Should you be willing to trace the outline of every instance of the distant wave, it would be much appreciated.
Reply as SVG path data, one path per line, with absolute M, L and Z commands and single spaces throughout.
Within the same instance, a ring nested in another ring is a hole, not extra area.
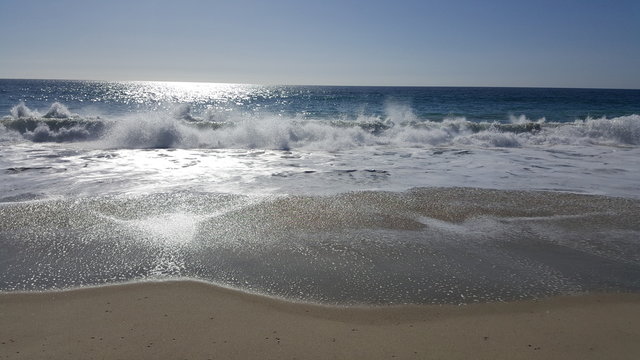
M 54 102 L 44 115 L 35 110 L 29 109 L 23 102 L 15 106 L 10 110 L 11 116 L 4 117 L 0 122 L 5 128 L 5 136 L 1 137 L 6 139 L 7 133 L 14 132 L 21 134 L 24 139 L 30 140 L 36 142 L 64 142 L 86 140 L 94 140 L 99 138 L 103 135 L 106 128 L 106 122 L 98 118 L 93 119 L 89 118 L 83 118 L 77 114 L 71 113 L 66 106 L 58 102 Z M 11 137 L 15 139 L 15 134 Z
M 543 145 L 590 145 L 631 146 L 640 145 L 640 115 L 635 114 L 621 117 L 577 120 L 571 123 L 551 123 L 541 119 L 532 121 L 523 116 L 513 117 L 509 123 L 493 122 L 475 122 L 462 118 L 449 118 L 442 121 L 421 120 L 411 116 L 399 116 L 393 113 L 385 118 L 361 116 L 356 119 L 311 120 L 302 118 L 286 118 L 275 115 L 253 117 L 240 115 L 220 117 L 216 114 L 207 114 L 203 117 L 192 116 L 190 106 L 183 105 L 168 113 L 143 113 L 111 119 L 82 117 L 69 111 L 63 104 L 53 103 L 44 115 L 21 103 L 12 108 L 9 115 L 1 119 L 0 139 L 6 141 L 26 140 L 36 142 L 64 142 L 91 141 L 92 145 L 107 148 L 245 148 L 342 150 L 364 146 L 386 145 L 410 147 L 421 146 L 444 146 L 517 147 Z

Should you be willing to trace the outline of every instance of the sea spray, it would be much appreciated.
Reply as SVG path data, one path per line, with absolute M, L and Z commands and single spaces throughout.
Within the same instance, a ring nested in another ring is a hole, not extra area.
M 568 123 L 545 122 L 543 118 L 533 122 L 523 117 L 513 118 L 507 123 L 495 122 L 472 122 L 463 117 L 447 118 L 441 121 L 419 120 L 408 110 L 393 110 L 388 117 L 383 118 L 360 115 L 354 120 L 337 119 L 333 120 L 306 119 L 299 116 L 290 118 L 268 113 L 253 115 L 227 113 L 225 121 L 211 121 L 212 113 L 206 113 L 207 119 L 192 115 L 190 105 L 180 105 L 170 112 L 149 112 L 109 118 L 87 118 L 69 112 L 63 104 L 54 103 L 44 117 L 20 103 L 13 108 L 10 116 L 5 116 L 0 122 L 6 129 L 18 131 L 27 140 L 38 142 L 55 142 L 100 140 L 89 147 L 102 146 L 109 148 L 186 148 L 297 149 L 309 149 L 334 151 L 369 146 L 387 145 L 400 146 L 449 146 L 512 147 L 539 145 L 576 145 L 595 144 L 616 146 L 640 144 L 640 114 L 611 118 L 589 118 Z
M 26 106 L 24 102 L 22 102 L 17 105 L 13 106 L 10 111 L 11 116 L 16 119 L 23 118 L 36 118 L 41 116 L 38 112 L 30 109 Z

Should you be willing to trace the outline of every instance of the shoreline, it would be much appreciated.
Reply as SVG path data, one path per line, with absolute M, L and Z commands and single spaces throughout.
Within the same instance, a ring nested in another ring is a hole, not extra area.
M 640 293 L 588 294 L 511 302 L 452 305 L 333 306 L 291 302 L 221 287 L 198 281 L 181 280 L 129 283 L 58 291 L 7 293 L 0 293 L 0 359 L 65 358 L 69 359 L 116 358 L 260 359 L 271 358 L 323 359 L 332 358 L 387 358 L 420 359 L 438 358 L 523 359 L 535 358 L 592 359 L 607 358 L 630 359 L 640 357 L 640 324 L 633 320 L 640 318 Z
M 163 287 L 194 288 L 200 287 L 207 288 L 214 292 L 245 299 L 252 299 L 257 302 L 269 303 L 273 306 L 282 306 L 286 308 L 301 306 L 322 308 L 328 311 L 341 311 L 345 310 L 356 311 L 384 310 L 416 308 L 460 308 L 477 306 L 486 307 L 493 305 L 505 306 L 509 304 L 538 303 L 551 301 L 559 303 L 573 302 L 574 299 L 596 297 L 600 298 L 625 297 L 637 297 L 640 302 L 640 292 L 628 291 L 590 291 L 567 293 L 546 296 L 542 295 L 538 297 L 527 297 L 516 299 L 499 299 L 484 301 L 462 302 L 404 303 L 327 303 L 303 300 L 264 293 L 229 285 L 220 284 L 203 279 L 184 277 L 168 277 L 166 278 L 152 278 L 134 279 L 111 283 L 82 285 L 64 288 L 29 290 L 0 290 L 0 304 L 5 298 L 20 297 L 45 297 L 50 294 L 52 298 L 64 296 L 76 297 L 80 294 L 105 294 L 123 291 L 131 291 L 135 288 L 140 288 L 135 291 L 145 291 L 149 288 Z

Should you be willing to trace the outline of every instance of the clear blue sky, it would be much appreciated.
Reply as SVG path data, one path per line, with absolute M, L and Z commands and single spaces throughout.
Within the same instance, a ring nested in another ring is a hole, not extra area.
M 640 88 L 640 0 L 581 1 L 546 0 L 446 1 L 352 1 L 348 0 L 296 1 L 133 0 L 73 1 L 0 0 L 0 78 L 32 78 L 189 81 L 285 84 L 508 86 L 588 87 Z

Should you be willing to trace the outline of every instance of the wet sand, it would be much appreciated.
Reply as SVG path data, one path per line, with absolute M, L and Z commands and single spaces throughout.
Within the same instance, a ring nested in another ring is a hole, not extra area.
M 640 294 L 602 294 L 560 297 L 534 301 L 466 305 L 370 307 L 330 307 L 287 302 L 190 281 L 129 284 L 47 293 L 0 294 L 0 359 L 470 359 L 638 359 L 640 355 Z

